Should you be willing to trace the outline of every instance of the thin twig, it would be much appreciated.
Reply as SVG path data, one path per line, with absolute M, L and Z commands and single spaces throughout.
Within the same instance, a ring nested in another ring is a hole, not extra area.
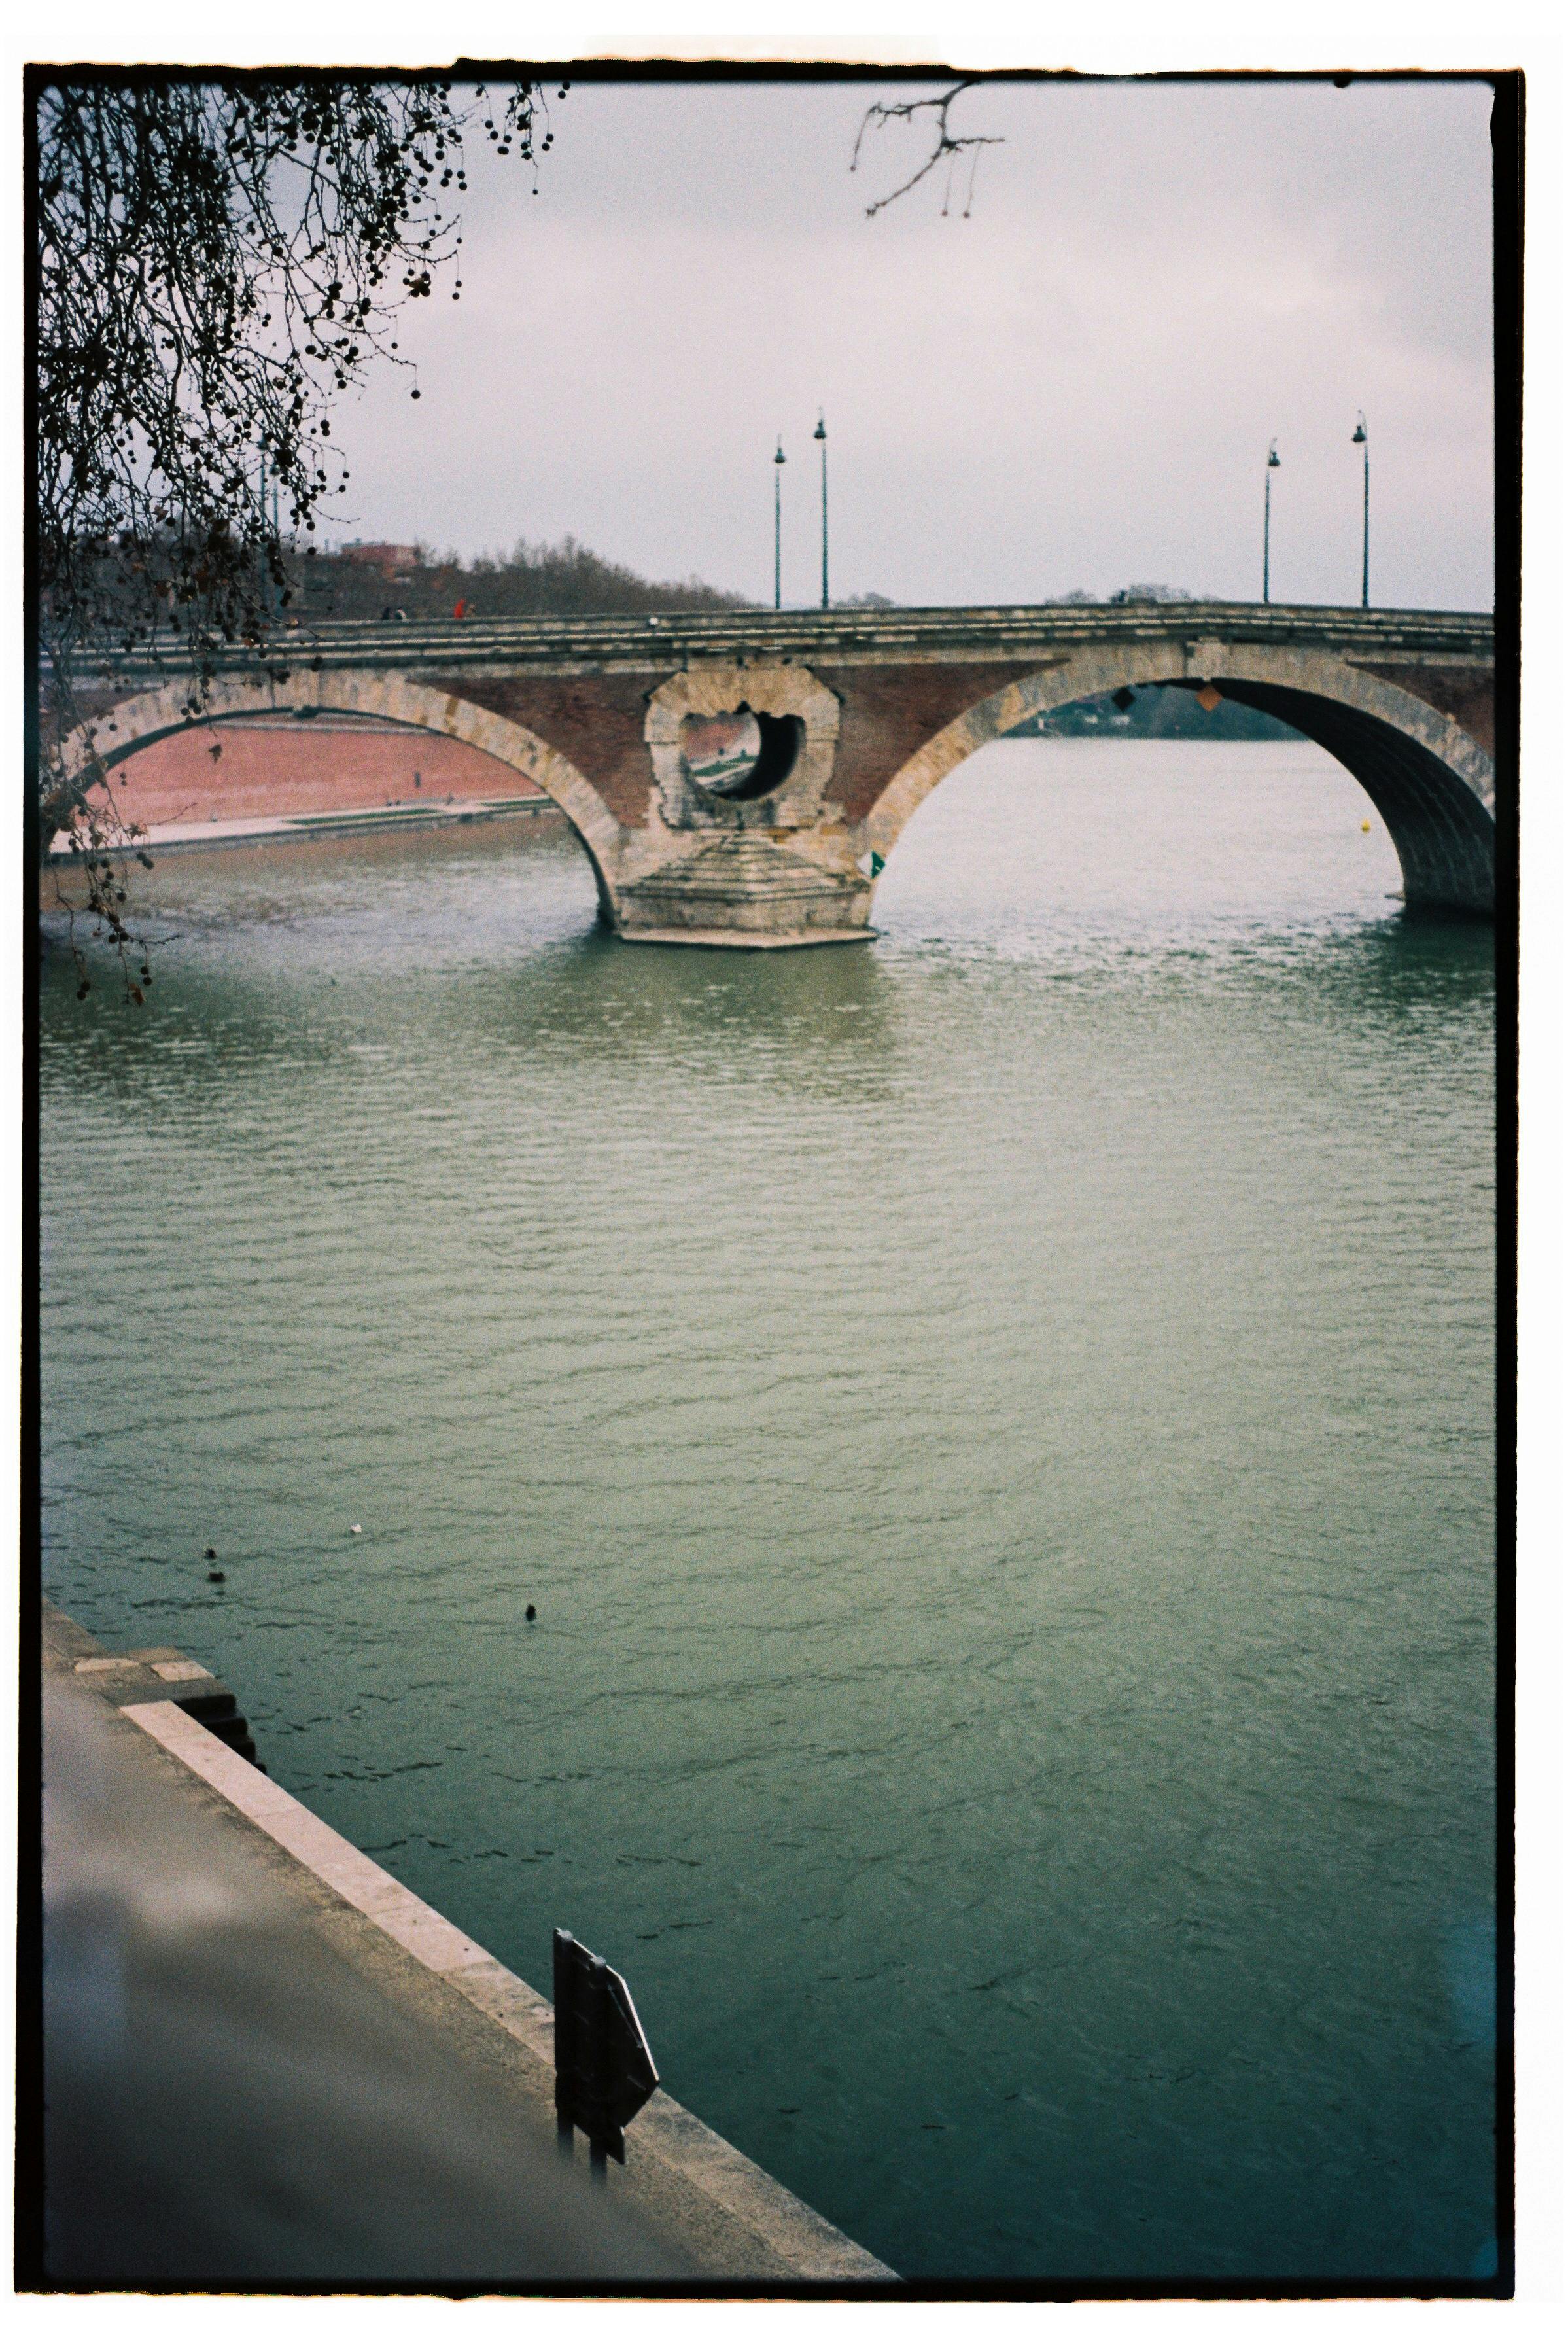
M 943 217 L 949 212 L 954 167 L 961 153 L 970 153 L 970 175 L 963 216 L 970 216 L 979 147 L 1006 142 L 999 135 L 952 136 L 948 126 L 949 109 L 958 96 L 976 84 L 972 79 L 960 81 L 940 96 L 893 104 L 877 102 L 868 109 L 860 125 L 850 166 L 852 173 L 859 168 L 863 145 L 868 129 L 884 127 L 890 121 L 909 120 L 927 112 L 934 115 L 935 142 L 929 155 L 903 183 L 866 207 L 870 218 L 902 198 L 925 179 L 945 157 L 950 169 L 942 208 Z

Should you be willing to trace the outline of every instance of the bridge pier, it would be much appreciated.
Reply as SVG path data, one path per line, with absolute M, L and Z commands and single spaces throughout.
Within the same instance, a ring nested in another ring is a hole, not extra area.
M 826 866 L 774 839 L 750 832 L 715 836 L 664 862 L 650 873 L 618 889 L 615 928 L 626 941 L 747 948 L 772 948 L 869 941 L 872 884 L 858 870 Z
M 808 668 L 797 664 L 715 662 L 686 666 L 649 691 L 642 727 L 653 781 L 645 824 L 628 835 L 613 878 L 615 928 L 626 940 L 744 948 L 774 948 L 868 940 L 871 883 L 855 863 L 839 804 L 827 799 L 840 743 L 842 700 Z

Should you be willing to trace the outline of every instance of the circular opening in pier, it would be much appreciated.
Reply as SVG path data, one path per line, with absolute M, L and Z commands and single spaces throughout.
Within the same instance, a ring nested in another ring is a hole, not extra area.
M 744 706 L 734 711 L 713 716 L 688 715 L 682 725 L 682 751 L 687 775 L 700 791 L 729 802 L 755 801 L 773 793 L 785 781 L 794 766 L 804 730 L 798 717 L 758 715 Z

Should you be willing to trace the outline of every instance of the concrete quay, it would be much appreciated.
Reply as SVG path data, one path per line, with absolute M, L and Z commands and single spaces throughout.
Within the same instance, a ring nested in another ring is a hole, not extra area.
M 555 2147 L 553 2015 L 548 2002 L 264 1774 L 233 1693 L 174 1649 L 110 1653 L 57 1610 L 44 1611 L 45 2182 L 42 2287 L 68 2290 L 291 2290 L 854 2295 L 897 2290 L 897 2277 L 659 2089 L 626 2135 L 626 2165 L 593 2187 L 581 2139 L 569 2166 Z
M 439 828 L 557 813 L 557 807 L 545 795 L 505 799 L 403 804 L 294 814 L 262 814 L 226 820 L 178 821 L 147 826 L 132 841 L 108 848 L 124 855 L 140 849 L 155 854 L 325 837 L 343 837 L 371 831 Z M 58 835 L 50 846 L 50 862 L 67 864 L 78 856 L 68 840 Z

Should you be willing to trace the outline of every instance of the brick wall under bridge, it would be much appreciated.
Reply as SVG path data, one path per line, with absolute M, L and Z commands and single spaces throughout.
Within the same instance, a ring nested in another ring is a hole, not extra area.
M 1143 683 L 1207 688 L 1277 716 L 1321 745 L 1358 778 L 1389 830 L 1403 867 L 1406 903 L 1485 914 L 1493 910 L 1496 780 L 1494 638 L 1491 618 L 1475 615 L 1188 603 L 886 611 L 706 612 L 662 617 L 325 625 L 280 635 L 262 661 L 236 655 L 222 661 L 198 721 L 331 709 L 380 716 L 465 741 L 522 774 L 558 801 L 592 858 L 605 916 L 627 939 L 767 946 L 856 939 L 867 933 L 875 866 L 929 791 L 969 755 L 1036 713 Z M 104 683 L 70 755 L 83 771 L 192 725 L 190 688 L 147 666 Z M 749 779 L 705 785 L 687 758 L 695 724 L 745 712 L 762 747 Z

